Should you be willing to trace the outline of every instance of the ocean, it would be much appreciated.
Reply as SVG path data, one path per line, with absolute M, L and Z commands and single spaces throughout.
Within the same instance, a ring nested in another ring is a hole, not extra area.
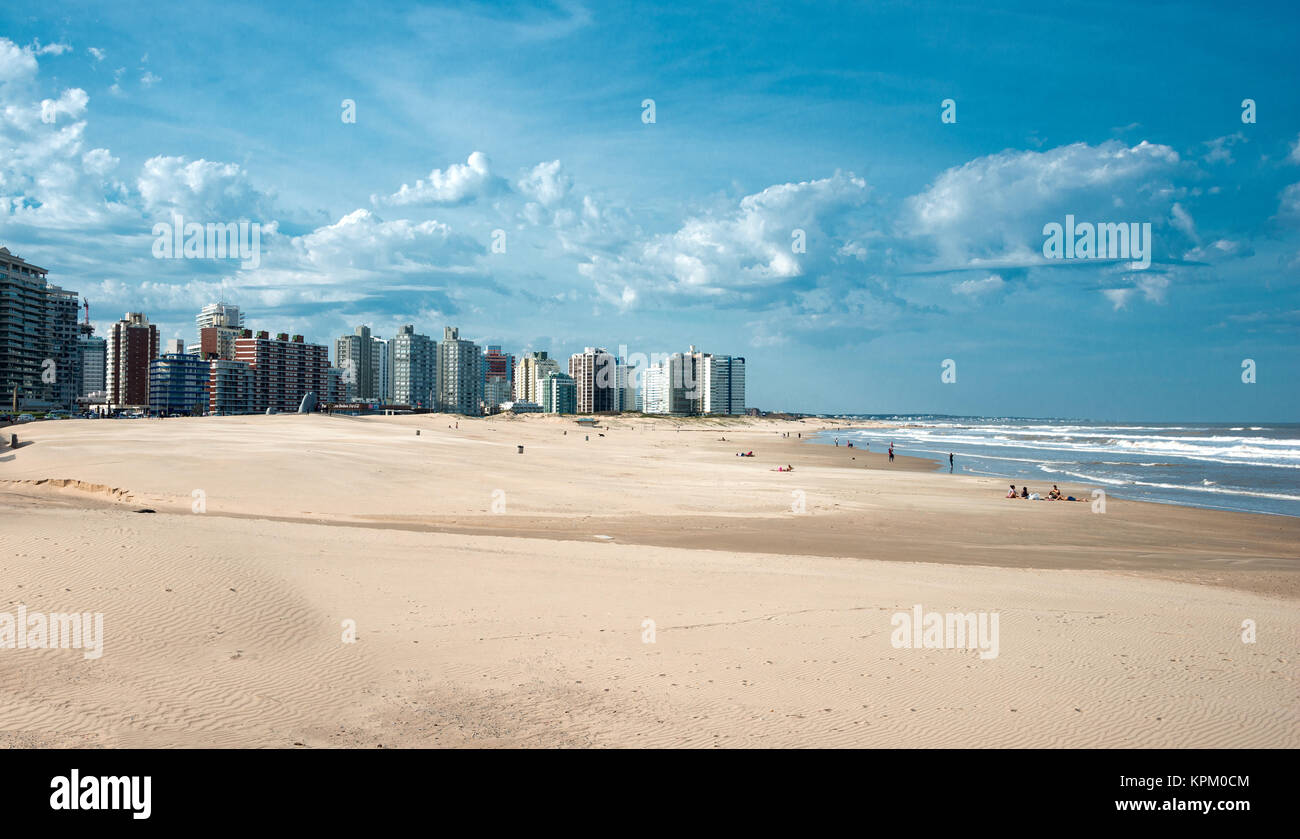
M 873 415 L 856 418 L 899 423 L 891 429 L 867 428 L 821 433 L 815 442 L 829 444 L 853 440 L 855 446 L 868 445 L 871 451 L 884 451 L 892 440 L 896 454 L 936 459 L 937 469 L 948 471 L 948 453 L 954 453 L 957 473 L 1002 477 L 1045 495 L 1053 483 L 1070 482 L 1104 490 L 1109 496 L 1216 509 L 1300 516 L 1300 424 L 1189 423 L 1137 424 L 1010 418 Z

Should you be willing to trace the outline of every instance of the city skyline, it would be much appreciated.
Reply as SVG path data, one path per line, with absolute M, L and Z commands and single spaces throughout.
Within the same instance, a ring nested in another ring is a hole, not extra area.
M 0 161 L 0 242 L 91 302 L 98 335 L 123 311 L 146 311 L 164 339 L 189 339 L 194 310 L 213 300 L 234 300 L 271 332 L 286 330 L 327 345 L 359 323 L 386 337 L 408 322 L 431 334 L 451 322 L 479 343 L 564 358 L 594 344 L 673 352 L 692 344 L 727 348 L 765 371 L 751 384 L 750 405 L 820 413 L 931 413 L 1116 419 L 1289 420 L 1300 414 L 1300 346 L 1300 108 L 1286 85 L 1295 17 L 1258 29 L 1245 17 L 1221 20 L 1203 3 L 1167 10 L 1104 6 L 1003 16 L 1017 51 L 988 50 L 1002 30 L 972 12 L 921 3 L 840 9 L 794 6 L 782 17 L 739 25 L 736 16 L 552 6 L 479 5 L 458 10 L 401 4 L 366 19 L 289 6 L 249 16 L 244 37 L 185 38 L 206 16 L 203 3 L 163 8 L 156 22 L 179 37 L 159 42 L 132 10 L 111 8 L 62 19 L 8 14 L 0 51 L 0 106 L 11 109 L 0 138 L 15 153 Z M 158 226 L 176 222 L 260 224 L 258 259 L 157 258 Z M 1046 255 L 1045 228 L 1070 218 L 1094 225 L 1151 225 L 1144 255 L 1063 260 Z M 247 88 L 234 92 L 193 70 L 216 58 L 248 68 Z M 1133 78 L 1150 85 L 1138 122 L 1125 89 Z M 1140 33 L 1177 22 L 1177 38 L 1148 43 Z M 1096 25 L 1107 9 L 1135 20 L 1131 29 Z M 282 41 L 288 18 L 311 37 Z M 1248 57 L 1212 45 L 1250 43 Z M 1122 60 L 1092 62 L 1100 44 Z M 274 85 L 277 76 L 297 79 L 292 93 Z M 1254 384 L 1241 381 L 1244 361 L 1253 362 Z M 545 66 L 544 86 L 528 70 Z

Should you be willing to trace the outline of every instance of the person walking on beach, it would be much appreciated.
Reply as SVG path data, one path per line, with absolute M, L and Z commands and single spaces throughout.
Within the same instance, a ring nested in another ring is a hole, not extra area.
M 888 451 L 888 459 L 891 464 L 894 460 L 894 447 L 891 441 Z
M 953 453 L 949 453 L 950 469 L 950 473 L 952 473 L 954 469 L 954 457 Z

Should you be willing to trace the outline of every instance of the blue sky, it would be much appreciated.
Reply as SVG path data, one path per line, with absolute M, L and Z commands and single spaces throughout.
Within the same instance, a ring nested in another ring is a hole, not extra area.
M 384 337 L 406 322 L 437 338 L 445 324 L 482 343 L 566 355 L 588 344 L 648 353 L 698 348 L 748 357 L 751 406 L 830 412 L 926 412 L 1144 420 L 1300 420 L 1300 99 L 1295 93 L 1300 14 L 1288 5 L 1114 4 L 747 3 L 668 11 L 650 4 L 172 3 L 154 5 L 16 2 L 0 8 L 0 244 L 51 271 L 51 279 L 88 297 L 100 328 L 128 311 L 145 311 L 167 335 L 192 339 L 196 309 L 221 295 L 244 308 L 249 326 L 325 342 L 363 322 Z M 1145 270 L 1126 260 L 1045 260 L 1042 227 L 1069 214 L 1082 221 L 1151 223 L 1155 257 Z M 196 222 L 254 221 L 264 226 L 260 262 L 153 258 L 153 225 L 178 213 Z M 956 100 L 956 123 L 941 121 L 942 100 Z M 1256 361 L 1256 384 L 1240 381 L 1245 358 Z M 956 362 L 956 382 L 941 382 L 943 359 Z M 341 120 L 343 99 L 356 102 L 356 123 Z M 505 253 L 491 252 L 493 230 L 505 230 Z M 1255 100 L 1255 123 L 1242 122 L 1242 100 Z M 806 253 L 791 250 L 793 230 L 805 231 Z M 655 123 L 643 123 L 643 100 L 655 100 Z

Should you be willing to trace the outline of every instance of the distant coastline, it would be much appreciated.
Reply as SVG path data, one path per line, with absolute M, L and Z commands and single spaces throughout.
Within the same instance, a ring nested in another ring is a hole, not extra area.
M 931 459 L 940 471 L 948 470 L 948 453 L 953 453 L 956 473 L 1001 477 L 1011 482 L 1029 483 L 1032 489 L 1067 482 L 1091 485 L 1115 497 L 1208 509 L 1300 517 L 1300 423 L 1118 423 L 1081 420 L 968 417 L 929 415 L 875 415 L 861 418 L 872 424 L 818 435 L 813 442 L 833 444 L 835 436 L 879 450 L 893 441 L 897 454 Z

